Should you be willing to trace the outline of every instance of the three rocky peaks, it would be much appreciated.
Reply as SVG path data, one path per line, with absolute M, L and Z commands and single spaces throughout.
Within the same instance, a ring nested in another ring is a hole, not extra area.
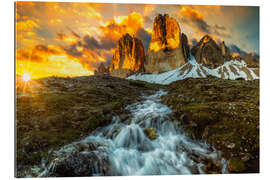
M 155 19 L 153 25 L 152 38 L 149 45 L 148 52 L 145 53 L 142 41 L 135 37 L 128 34 L 123 35 L 119 40 L 109 67 L 107 69 L 102 62 L 95 73 L 97 75 L 108 75 L 125 78 L 137 72 L 155 74 L 169 71 L 177 68 L 187 63 L 190 57 L 190 51 L 195 58 L 197 62 L 209 68 L 216 68 L 232 58 L 229 49 L 223 41 L 219 47 L 214 40 L 210 36 L 206 35 L 190 50 L 187 37 L 184 33 L 181 32 L 178 22 L 167 14 L 163 15 L 159 14 Z

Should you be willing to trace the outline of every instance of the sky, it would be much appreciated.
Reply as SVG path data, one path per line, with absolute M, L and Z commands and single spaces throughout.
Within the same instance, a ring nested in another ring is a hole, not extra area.
M 147 52 L 151 36 L 154 19 L 158 14 L 167 14 L 178 21 L 181 31 L 187 35 L 190 46 L 195 45 L 204 35 L 208 34 L 218 43 L 225 41 L 225 44 L 230 47 L 233 52 L 238 53 L 255 53 L 259 54 L 259 7 L 245 6 L 221 6 L 177 5 L 125 4 L 95 3 L 47 2 L 16 2 L 16 74 L 21 75 L 28 73 L 33 78 L 40 78 L 50 76 L 74 76 L 91 75 L 101 62 L 109 65 L 116 47 L 117 42 L 122 35 L 128 33 L 142 40 L 146 52 Z

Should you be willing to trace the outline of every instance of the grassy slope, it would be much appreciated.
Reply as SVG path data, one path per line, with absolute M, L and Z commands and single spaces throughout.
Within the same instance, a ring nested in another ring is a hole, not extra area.
M 63 145 L 84 137 L 96 128 L 110 123 L 112 116 L 118 115 L 122 118 L 127 118 L 129 113 L 124 109 L 127 105 L 140 100 L 141 93 L 151 93 L 161 87 L 161 86 L 137 81 L 126 80 L 117 78 L 92 76 L 93 77 L 63 78 L 52 77 L 38 80 L 35 81 L 40 85 L 32 89 L 32 93 L 29 92 L 30 88 L 26 88 L 26 93 L 22 93 L 22 87 L 17 87 L 17 117 L 16 121 L 17 127 L 17 158 L 18 172 L 17 176 L 22 176 L 21 172 L 25 167 L 39 164 L 42 157 L 46 157 L 49 149 L 57 149 Z M 258 172 L 259 146 L 259 81 L 225 80 L 209 77 L 209 79 L 187 79 L 175 82 L 167 86 L 163 86 L 170 93 L 162 98 L 163 102 L 173 109 L 172 118 L 178 121 L 188 135 L 195 139 L 203 139 L 223 152 L 228 161 L 231 172 Z
M 173 109 L 173 118 L 179 121 L 186 133 L 194 139 L 203 139 L 210 144 L 214 145 L 217 149 L 221 150 L 226 158 L 227 158 L 230 171 L 235 173 L 246 172 L 259 172 L 259 80 L 252 81 L 236 80 L 226 80 L 210 77 L 207 79 L 187 79 L 175 82 L 167 86 L 170 95 L 163 97 L 163 102 Z
M 113 116 L 118 115 L 122 118 L 126 118 L 129 113 L 124 108 L 129 104 L 140 100 L 140 96 L 142 92 L 147 93 L 153 93 L 159 86 L 136 81 L 126 80 L 117 78 L 109 77 L 91 76 L 93 77 L 63 78 L 52 77 L 38 80 L 29 83 L 39 85 L 30 85 L 25 88 L 25 92 L 23 94 L 23 86 L 18 86 L 17 91 L 16 117 L 17 133 L 17 162 L 18 172 L 17 176 L 21 176 L 20 172 L 27 166 L 39 165 L 42 158 L 47 156 L 48 149 L 57 149 L 63 145 L 86 136 L 99 126 L 102 126 L 110 123 Z

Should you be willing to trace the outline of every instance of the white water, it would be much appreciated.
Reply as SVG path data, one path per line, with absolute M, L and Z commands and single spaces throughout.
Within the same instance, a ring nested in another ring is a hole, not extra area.
M 167 93 L 163 91 L 158 91 L 153 95 L 148 97 L 144 96 L 145 100 L 143 102 L 130 105 L 126 107 L 131 113 L 131 118 L 121 123 L 119 118 L 115 117 L 112 124 L 103 128 L 98 129 L 89 136 L 82 140 L 62 147 L 59 151 L 53 152 L 55 159 L 48 165 L 43 164 L 42 172 L 38 176 L 52 176 L 56 166 L 67 159 L 74 152 L 79 153 L 83 156 L 92 153 L 97 157 L 96 162 L 89 162 L 94 165 L 91 170 L 92 175 L 163 175 L 186 174 L 205 173 L 203 169 L 204 164 L 198 159 L 207 159 L 215 162 L 220 165 L 222 169 L 222 173 L 227 173 L 227 168 L 226 161 L 221 157 L 221 153 L 204 143 L 200 142 L 194 142 L 183 134 L 177 123 L 170 120 L 168 116 L 171 112 L 171 109 L 165 105 L 160 103 L 160 97 Z M 150 140 L 143 131 L 147 128 L 155 128 L 158 136 L 155 140 Z M 91 151 L 87 151 L 88 143 L 98 144 L 98 149 Z M 107 172 L 102 171 L 100 166 L 106 162 L 110 166 Z M 77 151 L 79 146 L 83 146 L 85 150 Z M 72 160 L 78 164 L 79 160 Z M 74 169 L 80 169 L 79 166 Z

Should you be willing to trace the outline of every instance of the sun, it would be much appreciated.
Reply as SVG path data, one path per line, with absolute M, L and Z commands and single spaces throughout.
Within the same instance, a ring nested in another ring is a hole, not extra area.
M 23 80 L 26 82 L 30 80 L 31 78 L 29 74 L 28 73 L 24 73 L 26 74 L 23 74 Z

